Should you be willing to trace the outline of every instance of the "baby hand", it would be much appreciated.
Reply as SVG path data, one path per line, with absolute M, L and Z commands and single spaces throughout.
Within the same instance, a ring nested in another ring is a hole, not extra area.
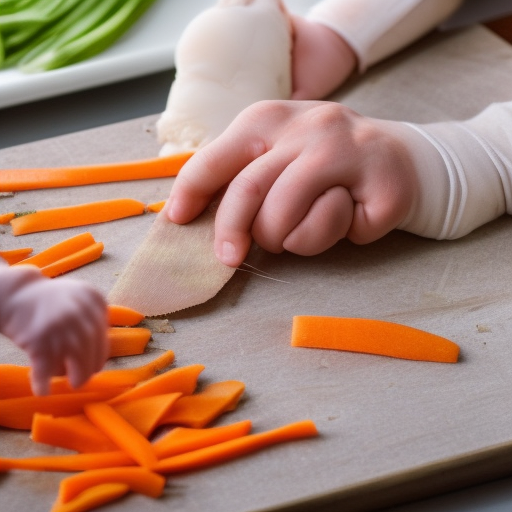
M 63 278 L 53 280 L 42 277 L 37 269 L 18 267 L 3 272 L 33 273 L 33 277 L 18 279 L 19 286 L 14 286 L 9 296 L 5 299 L 1 309 L 0 325 L 3 333 L 28 354 L 31 362 L 31 375 L 33 392 L 37 395 L 48 394 L 50 378 L 55 375 L 67 374 L 72 386 L 79 387 L 94 373 L 101 369 L 108 356 L 107 325 L 106 305 L 102 295 L 86 283 Z M 35 272 L 39 274 L 36 279 Z
M 414 171 L 407 149 L 395 133 L 395 122 L 366 118 L 337 103 L 326 102 L 264 101 L 255 104 L 242 112 L 222 135 L 194 155 L 181 170 L 171 191 L 167 214 L 172 222 L 187 223 L 198 215 L 219 191 L 228 185 L 217 212 L 215 226 L 215 250 L 220 261 L 230 266 L 237 266 L 243 262 L 253 238 L 263 249 L 276 253 L 287 250 L 300 255 L 315 255 L 327 249 L 346 236 L 357 244 L 374 241 L 398 226 L 407 216 L 415 199 L 417 185 Z
M 293 88 L 292 99 L 301 100 L 322 99 L 335 90 L 350 76 L 357 64 L 356 54 L 343 38 L 325 25 L 308 20 L 299 16 L 292 16 L 293 36 L 292 63 L 292 78 Z

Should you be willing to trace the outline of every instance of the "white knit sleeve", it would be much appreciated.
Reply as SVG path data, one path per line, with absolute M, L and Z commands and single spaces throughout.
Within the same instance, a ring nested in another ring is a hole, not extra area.
M 308 19 L 321 23 L 329 27 L 339 34 L 353 49 L 358 57 L 360 72 L 364 71 L 367 67 L 391 55 L 433 29 L 448 17 L 462 4 L 464 0 L 323 0 L 314 6 L 307 15 Z
M 423 125 L 405 124 L 410 130 L 403 133 L 403 139 L 414 154 L 420 193 L 416 204 L 408 218 L 398 228 L 423 236 L 440 239 L 453 239 L 466 235 L 478 227 L 506 213 L 512 214 L 512 102 L 492 104 L 477 116 L 466 121 L 443 122 Z

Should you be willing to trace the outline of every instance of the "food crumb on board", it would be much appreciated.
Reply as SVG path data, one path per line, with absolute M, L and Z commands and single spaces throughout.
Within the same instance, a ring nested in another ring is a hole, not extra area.
M 477 332 L 482 333 L 492 332 L 491 331 L 490 327 L 483 324 L 477 324 L 476 326 Z
M 174 333 L 175 329 L 169 321 L 168 319 L 146 319 L 145 322 L 150 330 L 154 333 Z

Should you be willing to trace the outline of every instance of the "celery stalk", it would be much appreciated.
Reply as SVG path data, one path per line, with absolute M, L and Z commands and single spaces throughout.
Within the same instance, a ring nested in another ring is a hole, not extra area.
M 100 24 L 85 34 L 62 45 L 51 48 L 45 52 L 21 66 L 23 72 L 39 72 L 54 69 L 81 61 L 91 57 L 101 52 L 110 46 L 134 24 L 156 0 L 123 0 L 117 10 Z
M 18 63 L 22 65 L 29 62 L 45 52 L 54 48 L 60 47 L 76 38 L 81 36 L 93 29 L 114 12 L 120 0 L 79 0 L 78 4 L 67 16 L 63 17 L 47 30 L 12 54 L 7 58 L 5 64 L 8 66 Z

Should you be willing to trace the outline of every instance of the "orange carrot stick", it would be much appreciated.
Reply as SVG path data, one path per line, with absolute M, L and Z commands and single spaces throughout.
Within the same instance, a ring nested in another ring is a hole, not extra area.
M 58 501 L 61 503 L 67 503 L 85 490 L 93 486 L 106 483 L 123 483 L 128 485 L 131 491 L 140 493 L 155 498 L 161 496 L 165 485 L 165 478 L 158 474 L 141 467 L 118 467 L 114 468 L 110 468 L 86 471 L 67 477 L 61 481 L 59 489 Z
M 178 427 L 174 428 L 153 443 L 154 449 L 156 454 L 159 459 L 169 457 L 196 450 L 217 444 L 233 439 L 245 436 L 250 432 L 252 425 L 251 420 L 245 420 L 232 424 L 204 429 L 199 429 L 183 427 Z
M 151 444 L 138 430 L 129 423 L 107 403 L 101 402 L 89 403 L 84 406 L 84 413 L 91 422 L 101 430 L 122 450 L 144 467 L 151 468 L 156 464 L 158 460 Z
M 146 381 L 135 387 L 109 400 L 110 405 L 116 406 L 124 402 L 140 398 L 163 394 L 178 392 L 188 395 L 192 393 L 196 388 L 198 376 L 205 367 L 199 364 L 183 367 L 175 368 Z
M 157 213 L 161 211 L 165 205 L 166 201 L 167 200 L 162 201 L 153 203 L 147 205 L 147 211 Z
M 10 213 L 0 214 L 0 224 L 7 224 L 15 217 L 15 213 L 13 212 L 8 212 Z
M 134 326 L 140 323 L 145 317 L 143 314 L 133 309 L 126 306 L 118 305 L 108 305 L 108 319 L 109 325 L 114 326 Z
M 182 153 L 165 157 L 129 162 L 56 168 L 12 169 L 0 170 L 0 192 L 7 191 L 13 191 L 86 185 L 111 182 L 167 177 L 176 176 L 181 168 L 193 153 Z
M 107 451 L 60 455 L 54 455 L 19 458 L 0 458 L 0 472 L 12 470 L 63 471 L 81 471 L 114 467 L 133 466 L 137 463 L 122 450 Z M 250 432 L 251 426 L 251 420 L 245 420 L 233 424 L 206 429 L 192 429 L 184 427 L 174 428 L 154 443 L 153 447 L 158 458 L 167 458 L 171 456 L 195 450 L 244 436 Z M 55 418 L 59 421 L 69 418 Z
M 143 214 L 145 210 L 145 205 L 141 202 L 134 199 L 114 199 L 71 206 L 41 210 L 14 218 L 10 223 L 15 236 L 31 233 L 86 225 L 91 224 L 106 222 L 131 216 Z
M 46 266 L 41 268 L 41 273 L 47 277 L 53 278 L 90 263 L 100 258 L 104 249 L 104 244 L 101 242 L 97 242 L 68 256 Z
M 161 422 L 162 417 L 173 407 L 176 402 L 182 395 L 181 393 L 169 393 L 162 395 L 157 395 L 122 403 L 114 407 L 115 411 L 121 416 L 146 438 L 148 438 L 154 430 Z
M 73 499 L 66 503 L 60 503 L 58 499 L 53 506 L 50 512 L 85 512 L 116 500 L 127 494 L 130 490 L 129 485 L 121 483 L 106 483 L 93 486 L 86 489 Z
M 458 359 L 459 347 L 455 343 L 439 336 L 403 325 L 384 321 L 358 318 L 349 318 L 310 316 L 294 316 L 293 323 L 291 341 L 292 346 L 341 350 L 374 354 L 413 360 L 456 363 Z
M 181 425 L 196 428 L 201 428 L 210 423 L 219 416 L 226 411 L 233 410 L 236 406 L 245 389 L 245 385 L 239 381 L 226 381 L 211 384 L 207 386 L 200 392 L 193 395 L 181 397 L 169 411 L 161 420 L 161 424 Z
M 114 467 L 135 466 L 137 463 L 124 452 L 120 450 L 103 452 L 40 456 L 36 457 L 18 458 L 6 458 L 0 457 L 0 472 L 15 470 L 50 471 L 68 472 L 81 471 Z
M 245 455 L 274 444 L 319 435 L 313 421 L 304 420 L 262 433 L 249 435 L 231 440 L 208 447 L 167 458 L 161 459 L 154 469 L 161 473 L 173 473 L 193 470 L 224 462 Z
M 16 398 L 11 398 L 0 400 L 0 426 L 16 429 L 30 430 L 33 416 L 37 412 L 51 414 L 57 416 L 70 416 L 81 412 L 85 403 L 107 400 L 119 394 L 124 388 L 111 388 L 103 391 L 84 393 L 73 393 L 57 395 L 37 396 L 31 396 Z
M 110 327 L 108 330 L 108 340 L 110 344 L 110 348 L 109 357 L 129 356 L 133 355 L 142 354 L 151 338 L 151 330 L 140 327 Z
M 32 253 L 33 249 L 28 247 L 27 248 L 23 248 L 1 251 L 0 252 L 0 258 L 2 258 L 10 265 L 14 265 L 19 262 L 27 259 L 27 256 Z
M 53 263 L 93 244 L 96 242 L 94 238 L 90 232 L 85 232 L 62 241 L 46 249 L 23 261 L 21 264 L 31 264 L 40 268 L 45 267 Z
M 114 443 L 99 429 L 95 426 L 82 414 L 64 417 L 54 417 L 50 415 L 36 413 L 33 418 L 31 437 L 33 441 L 45 444 L 52 446 L 59 447 L 83 453 L 105 452 L 118 451 L 118 446 Z
M 137 367 L 101 371 L 93 375 L 84 385 L 77 389 L 71 387 L 67 377 L 55 377 L 51 378 L 50 394 L 61 394 L 79 392 L 101 391 L 110 387 L 127 388 L 152 377 L 159 371 L 170 365 L 175 360 L 173 351 L 167 351 L 147 364 Z M 30 367 L 8 364 L 0 364 L 0 399 L 27 396 L 32 396 L 30 380 Z

